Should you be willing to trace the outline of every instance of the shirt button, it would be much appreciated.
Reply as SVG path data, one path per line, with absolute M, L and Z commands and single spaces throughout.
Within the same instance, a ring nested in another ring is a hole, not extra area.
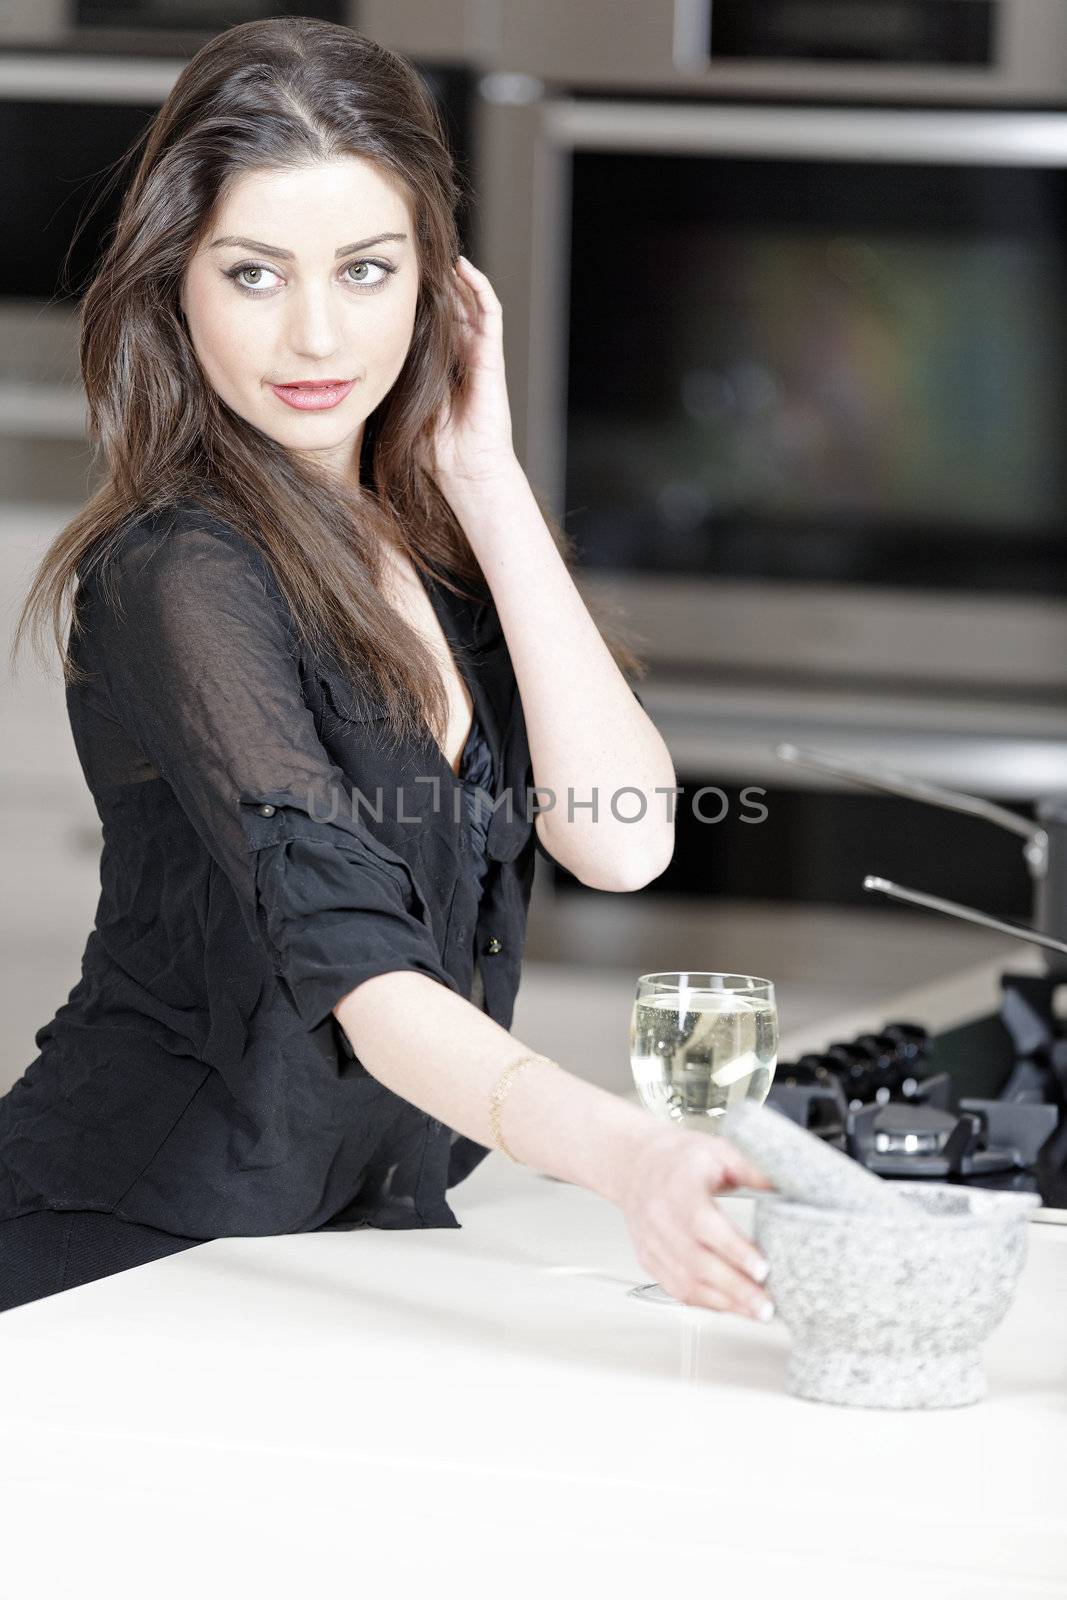
M 275 806 L 268 804 L 264 804 L 257 807 L 258 813 L 266 817 L 274 816 L 276 810 Z
M 490 938 L 484 947 L 484 953 L 491 955 L 499 954 L 503 949 L 503 945 L 501 940 L 495 936 Z

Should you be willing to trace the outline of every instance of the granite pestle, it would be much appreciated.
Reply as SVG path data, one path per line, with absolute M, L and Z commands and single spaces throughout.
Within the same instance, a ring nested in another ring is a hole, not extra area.
M 905 1215 L 914 1210 L 892 1185 L 771 1107 L 752 1101 L 741 1101 L 720 1118 L 717 1129 L 760 1169 L 783 1196 L 829 1210 Z

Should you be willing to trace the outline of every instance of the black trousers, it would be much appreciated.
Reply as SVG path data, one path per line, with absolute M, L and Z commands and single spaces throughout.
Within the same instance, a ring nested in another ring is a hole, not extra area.
M 207 1241 L 176 1235 L 102 1212 L 41 1210 L 0 1221 L 0 1312 L 127 1269 Z

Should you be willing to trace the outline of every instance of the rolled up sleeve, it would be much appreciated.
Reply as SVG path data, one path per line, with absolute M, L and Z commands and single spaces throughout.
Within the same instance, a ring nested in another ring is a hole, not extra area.
M 139 523 L 125 533 L 103 571 L 94 571 L 79 589 L 79 610 L 115 716 L 152 762 L 232 888 L 251 937 L 261 944 L 306 1028 L 318 1027 L 342 998 L 367 978 L 394 970 L 420 971 L 458 993 L 458 986 L 441 962 L 429 905 L 408 863 L 353 815 L 348 782 L 322 745 L 300 681 L 299 656 L 287 614 L 270 593 L 270 571 L 261 553 L 219 519 L 186 509 Z

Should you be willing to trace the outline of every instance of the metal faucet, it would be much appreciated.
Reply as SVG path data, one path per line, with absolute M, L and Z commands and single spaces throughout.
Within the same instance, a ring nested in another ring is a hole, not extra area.
M 1034 886 L 1036 928 L 1026 927 L 942 898 L 900 886 L 873 874 L 864 877 L 863 888 L 1002 932 L 1067 958 L 1067 797 L 1054 796 L 1039 804 L 1039 814 L 1047 812 L 1056 849 L 1042 820 L 1035 823 L 1006 808 L 977 797 L 960 794 L 874 764 L 857 765 L 839 757 L 783 743 L 775 747 L 775 754 L 784 761 L 828 774 L 842 776 L 865 786 L 985 819 L 1024 838 L 1023 854 Z M 1049 971 L 1067 978 L 1067 961 L 1045 959 Z
M 1010 935 L 1030 943 L 1067 955 L 1067 942 L 1039 932 L 1031 928 L 1005 920 L 943 898 L 900 886 L 887 879 L 868 874 L 863 881 L 863 889 L 880 892 L 892 898 L 948 914 L 977 925 Z

